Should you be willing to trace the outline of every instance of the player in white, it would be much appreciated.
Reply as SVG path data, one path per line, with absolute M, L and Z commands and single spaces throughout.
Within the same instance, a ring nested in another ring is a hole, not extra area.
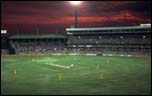
M 71 66 L 70 64 L 71 70 L 72 70 L 74 66 L 72 63 Z

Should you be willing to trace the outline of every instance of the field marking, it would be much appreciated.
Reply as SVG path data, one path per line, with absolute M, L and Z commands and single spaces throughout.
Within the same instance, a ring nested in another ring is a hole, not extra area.
M 49 63 L 45 63 L 45 64 L 50 65 L 56 67 L 58 67 L 66 69 L 70 69 L 70 67 L 69 66 L 65 66 L 56 64 Z

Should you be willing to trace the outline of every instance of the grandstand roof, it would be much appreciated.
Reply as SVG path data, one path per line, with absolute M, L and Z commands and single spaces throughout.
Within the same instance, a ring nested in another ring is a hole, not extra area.
M 108 30 L 106 31 L 111 30 L 122 30 L 135 29 L 141 29 L 150 28 L 151 30 L 151 26 L 145 26 L 139 25 L 141 26 L 134 26 L 120 27 L 104 27 L 90 28 L 68 28 L 66 29 L 67 33 L 69 30 L 70 32 L 73 31 L 104 31 Z M 150 25 L 151 25 L 151 24 L 150 23 Z
M 61 39 L 66 38 L 66 35 L 60 34 L 18 34 L 16 35 L 11 36 L 8 38 L 13 39 L 60 39 L 63 38 Z

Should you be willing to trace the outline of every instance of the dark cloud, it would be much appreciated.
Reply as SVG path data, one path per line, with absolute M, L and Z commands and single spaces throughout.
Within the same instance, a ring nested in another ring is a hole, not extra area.
M 150 13 L 151 11 L 151 3 L 147 1 L 139 1 L 137 2 L 138 1 L 135 2 L 126 4 L 126 5 L 115 6 L 113 10 L 117 11 L 122 10 L 128 10 L 134 12 L 146 12 Z
M 115 6 L 113 9 L 113 11 L 127 10 L 135 15 L 140 16 L 146 17 L 145 16 L 147 17 L 145 18 L 151 18 L 151 3 L 147 1 L 137 1 L 139 2 L 129 3 L 125 5 Z

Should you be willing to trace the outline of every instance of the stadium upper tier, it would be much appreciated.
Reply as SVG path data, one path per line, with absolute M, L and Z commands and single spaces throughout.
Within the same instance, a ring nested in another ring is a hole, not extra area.
M 131 32 L 137 33 L 135 32 L 140 33 L 152 32 L 150 31 L 151 29 L 151 24 L 148 25 L 142 24 L 139 26 L 133 26 L 119 27 L 107 27 L 93 28 L 67 28 L 66 30 L 68 35 L 69 34 L 94 34 L 101 33 L 102 34 L 107 33 L 105 34 L 110 33 L 110 34 L 113 33 L 133 33 Z

